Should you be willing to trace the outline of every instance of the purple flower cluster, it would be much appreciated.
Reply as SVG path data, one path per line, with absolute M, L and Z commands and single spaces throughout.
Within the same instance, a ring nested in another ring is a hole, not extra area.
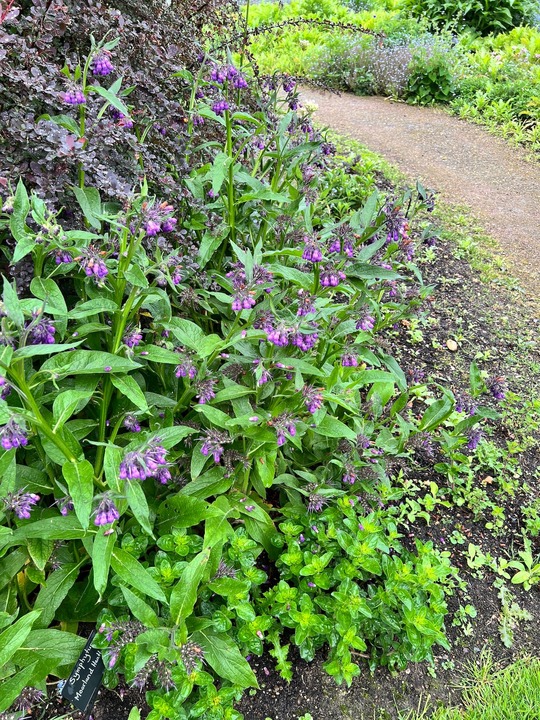
M 196 395 L 199 404 L 206 404 L 215 397 L 215 387 L 217 380 L 213 378 L 207 378 L 196 383 L 195 387 L 196 391 Z
M 149 442 L 146 448 L 126 453 L 120 465 L 119 475 L 120 479 L 137 480 L 143 481 L 149 477 L 157 479 L 160 483 L 165 484 L 172 478 L 169 469 L 169 465 L 166 458 L 167 450 L 160 445 L 160 439 L 156 438 Z
M 477 405 L 471 396 L 464 392 L 462 393 L 455 393 L 455 410 L 459 413 L 464 412 L 470 415 L 474 415 L 477 409 Z
M 309 352 L 315 345 L 319 337 L 317 333 L 305 334 L 300 332 L 296 332 L 292 334 L 290 340 L 291 344 L 297 347 L 304 352 Z
M 341 281 L 346 279 L 346 276 L 341 270 L 337 269 L 333 266 L 328 266 L 320 273 L 320 283 L 322 287 L 334 287 L 338 286 Z
M 358 478 L 355 467 L 350 464 L 347 464 L 344 469 L 344 473 L 342 477 L 342 483 L 352 485 L 358 481 Z
M 11 386 L 7 381 L 5 377 L 1 376 L 0 377 L 0 400 L 4 400 L 8 397 L 11 392 Z
M 72 511 L 74 510 L 74 505 L 72 500 L 69 496 L 65 496 L 57 501 L 60 511 L 61 515 L 66 516 Z
M 36 505 L 40 499 L 39 495 L 32 493 L 28 493 L 23 490 L 21 490 L 7 494 L 2 500 L 5 511 L 10 511 L 15 513 L 19 519 L 29 519 L 31 515 L 32 506 Z
M 468 444 L 467 442 L 467 448 L 471 450 L 476 450 L 482 439 L 484 435 L 481 429 L 476 428 L 472 428 L 467 431 Z
M 25 430 L 12 418 L 0 430 L 0 445 L 5 450 L 10 450 L 28 445 L 28 441 Z
M 341 363 L 343 367 L 358 367 L 358 361 L 357 357 L 353 354 L 348 352 L 343 355 L 341 359 Z
M 118 121 L 118 125 L 127 129 L 131 129 L 134 124 L 132 119 L 126 116 L 120 111 L 115 108 L 110 107 L 110 113 L 113 119 Z
M 92 60 L 90 66 L 93 75 L 98 76 L 106 76 L 113 72 L 114 68 L 113 63 L 112 65 L 108 52 L 102 51 L 97 54 Z
M 290 413 L 284 412 L 268 423 L 275 428 L 277 435 L 277 442 L 278 446 L 282 446 L 286 441 L 285 431 L 288 432 L 290 436 L 294 437 L 296 434 L 296 421 Z
M 237 68 L 232 65 L 225 67 L 214 65 L 213 66 L 210 73 L 210 79 L 215 82 L 221 85 L 228 81 L 229 81 L 234 89 L 243 89 L 248 87 L 245 77 L 239 72 Z
M 323 510 L 324 506 L 328 504 L 328 501 L 321 495 L 317 493 L 312 493 L 309 495 L 307 509 L 308 513 L 319 513 Z
M 27 324 L 26 328 L 28 331 L 28 337 L 31 345 L 50 344 L 55 344 L 55 328 L 53 323 L 49 319 L 43 318 L 38 321 L 34 320 Z
M 70 105 L 75 105 L 73 106 L 84 104 L 86 100 L 85 96 L 81 88 L 74 86 L 65 91 L 62 96 L 63 103 Z
M 101 526 L 112 524 L 114 521 L 119 519 L 120 515 L 118 510 L 114 502 L 109 494 L 104 494 L 95 511 L 94 525 Z
M 192 360 L 189 356 L 183 356 L 182 361 L 175 369 L 175 376 L 179 378 L 180 377 L 187 377 L 192 380 L 196 377 L 198 371 L 195 365 Z
M 316 388 L 311 385 L 305 385 L 302 390 L 302 394 L 305 406 L 310 413 L 313 414 L 322 407 L 323 401 L 322 388 Z
M 505 378 L 500 376 L 496 376 L 489 379 L 487 383 L 487 387 L 492 396 L 497 400 L 504 400 L 506 395 L 507 387 L 506 388 Z
M 254 296 L 254 291 L 246 289 L 241 290 L 237 291 L 232 300 L 232 309 L 237 312 L 244 310 L 248 310 L 252 308 L 256 305 L 256 300 Z
M 314 303 L 315 303 L 316 297 L 312 295 L 306 290 L 300 289 L 298 292 L 298 304 L 297 315 L 301 317 L 306 316 L 311 313 L 315 313 L 316 311 Z
M 149 204 L 145 203 L 143 206 L 143 220 L 142 225 L 145 231 L 148 236 L 154 236 L 161 232 L 167 233 L 172 231 L 175 227 L 177 223 L 177 219 L 171 216 L 175 209 L 165 202 L 158 204 Z
M 229 104 L 226 100 L 222 99 L 214 102 L 211 108 L 216 115 L 223 116 L 225 112 L 231 108 Z
M 137 433 L 141 431 L 141 426 L 136 416 L 132 414 L 127 414 L 123 421 L 123 425 L 129 432 L 133 432 Z
M 54 256 L 55 263 L 58 265 L 72 263 L 73 259 L 70 253 L 64 250 L 59 249 L 55 251 Z
M 284 91 L 287 93 L 291 93 L 294 89 L 296 86 L 296 81 L 291 77 L 289 76 L 284 78 L 282 86 Z
M 143 336 L 139 328 L 134 328 L 125 333 L 123 338 L 123 342 L 127 347 L 132 349 L 140 343 L 143 337 Z
M 356 330 L 362 330 L 368 332 L 373 331 L 375 324 L 375 319 L 371 314 L 365 313 L 356 323 Z
M 302 256 L 302 259 L 312 263 L 316 263 L 321 261 L 323 256 L 321 249 L 318 242 L 315 238 L 308 236 L 304 237 L 304 248 Z
M 213 458 L 216 463 L 219 463 L 222 455 L 224 453 L 224 449 L 223 445 L 231 442 L 231 438 L 228 433 L 219 431 L 214 429 L 205 430 L 205 438 L 200 452 L 205 456 L 212 454 Z
M 93 277 L 100 285 L 109 272 L 103 258 L 107 254 L 98 250 L 93 246 L 91 245 L 83 251 L 80 257 L 76 258 L 79 262 L 87 277 Z

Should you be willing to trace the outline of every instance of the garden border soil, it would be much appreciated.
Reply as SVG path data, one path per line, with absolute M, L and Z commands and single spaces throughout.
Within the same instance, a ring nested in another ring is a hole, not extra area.
M 468 205 L 487 231 L 497 242 L 514 275 L 520 280 L 524 290 L 537 297 L 540 293 L 540 164 L 527 161 L 525 149 L 511 147 L 502 139 L 491 135 L 484 129 L 452 116 L 440 109 L 413 106 L 379 97 L 362 97 L 303 88 L 301 94 L 302 103 L 316 105 L 315 118 L 319 123 L 360 142 L 392 163 L 414 181 L 418 179 L 441 196 L 445 202 Z

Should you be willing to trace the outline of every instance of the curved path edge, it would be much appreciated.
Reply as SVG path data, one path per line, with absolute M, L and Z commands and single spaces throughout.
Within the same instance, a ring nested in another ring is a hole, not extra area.
M 398 167 L 402 172 L 437 192 L 444 201 L 469 207 L 485 229 L 498 243 L 508 265 L 526 292 L 536 298 L 540 297 L 540 164 L 528 162 L 522 149 L 510 147 L 500 138 L 491 135 L 485 130 L 438 109 L 413 106 L 379 97 L 362 97 L 346 94 L 340 95 L 304 88 L 301 93 L 302 102 L 316 105 L 315 119 L 321 124 L 360 142 Z

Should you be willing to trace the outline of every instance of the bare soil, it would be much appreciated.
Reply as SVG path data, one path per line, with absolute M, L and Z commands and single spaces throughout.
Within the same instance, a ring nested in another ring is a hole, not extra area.
M 379 97 L 362 97 L 304 88 L 301 94 L 302 102 L 317 105 L 315 117 L 318 122 L 362 143 L 394 164 L 404 173 L 414 180 L 418 179 L 449 203 L 468 205 L 490 235 L 497 241 L 514 274 L 528 292 L 535 296 L 540 295 L 540 164 L 527 162 L 525 150 L 511 147 L 502 139 L 491 135 L 485 130 L 438 109 L 413 106 Z

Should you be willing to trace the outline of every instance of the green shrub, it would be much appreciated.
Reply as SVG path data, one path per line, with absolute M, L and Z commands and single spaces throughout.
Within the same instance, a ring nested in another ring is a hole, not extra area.
M 413 16 L 428 18 L 436 27 L 451 26 L 457 29 L 468 26 L 483 35 L 504 32 L 525 22 L 532 17 L 536 4 L 528 0 L 405 0 L 405 7 Z

